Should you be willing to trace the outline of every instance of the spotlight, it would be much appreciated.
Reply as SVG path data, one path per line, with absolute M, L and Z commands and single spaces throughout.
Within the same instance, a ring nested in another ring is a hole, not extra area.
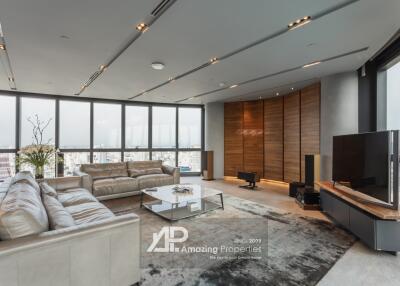
M 289 30 L 293 30 L 300 27 L 305 25 L 311 22 L 311 16 L 306 16 L 302 18 L 288 24 L 288 28 Z

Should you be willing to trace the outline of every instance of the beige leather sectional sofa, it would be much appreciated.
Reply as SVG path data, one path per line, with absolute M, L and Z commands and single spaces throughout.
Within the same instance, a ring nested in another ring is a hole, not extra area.
M 13 178 L 0 185 L 0 285 L 15 286 L 48 286 L 69 285 L 77 286 L 100 285 L 132 285 L 140 280 L 140 237 L 139 218 L 134 214 L 116 216 L 93 196 L 91 192 L 83 187 L 81 176 L 50 179 L 46 180 L 39 185 L 29 173 L 19 173 Z
M 161 160 L 153 161 L 134 161 L 114 163 L 90 164 L 82 164 L 80 168 L 74 171 L 75 175 L 82 177 L 83 183 L 83 187 L 92 192 L 99 200 L 103 200 L 139 194 L 140 190 L 151 187 L 156 187 L 166 185 L 179 184 L 180 180 L 180 173 L 179 168 L 163 165 Z

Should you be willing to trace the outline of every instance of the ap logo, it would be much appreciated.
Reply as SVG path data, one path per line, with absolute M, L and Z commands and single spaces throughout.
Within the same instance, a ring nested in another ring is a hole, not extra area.
M 181 243 L 185 242 L 188 238 L 188 233 L 187 229 L 183 227 L 173 226 L 169 227 L 163 227 L 159 233 L 153 233 L 153 239 L 152 243 L 147 250 L 147 252 L 179 252 L 179 248 L 175 248 L 175 243 Z M 164 247 L 156 247 L 161 240 L 164 236 Z M 179 236 L 176 234 L 180 232 L 181 233 Z

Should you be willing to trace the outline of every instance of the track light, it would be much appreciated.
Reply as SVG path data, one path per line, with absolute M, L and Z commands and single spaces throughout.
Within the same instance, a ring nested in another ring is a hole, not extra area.
M 171 77 L 169 77 L 168 80 L 170 82 L 174 82 L 175 80 L 175 78 Z
M 4 34 L 2 30 L 1 23 L 0 24 L 0 66 L 2 66 L 7 77 L 9 86 L 11 90 L 16 90 L 16 88 L 15 79 L 7 49 L 6 48 L 6 42 L 4 36 Z
M 136 27 L 136 29 L 140 32 L 144 33 L 145 32 L 149 29 L 149 26 L 145 23 L 141 22 L 143 23 L 138 24 Z
M 315 61 L 317 62 L 310 63 L 303 66 L 302 68 L 306 68 L 321 64 L 321 61 Z
M 230 89 L 238 87 L 238 84 L 233 84 L 235 85 L 232 85 L 228 88 L 232 88 Z
M 215 64 L 219 62 L 218 58 L 214 57 L 215 58 L 211 58 L 210 61 L 211 64 Z
M 107 69 L 107 66 L 105 65 L 101 65 L 99 68 L 100 71 L 103 71 Z
M 288 28 L 289 30 L 293 30 L 305 25 L 311 22 L 311 16 L 306 16 L 302 18 L 288 24 Z

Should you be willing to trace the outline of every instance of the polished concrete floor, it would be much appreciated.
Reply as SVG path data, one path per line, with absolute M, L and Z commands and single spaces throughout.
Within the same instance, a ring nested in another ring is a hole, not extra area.
M 346 253 L 330 270 L 324 278 L 319 282 L 318 286 L 334 286 L 338 285 L 343 286 L 387 286 L 400 286 L 400 255 L 396 257 L 390 254 L 370 250 L 362 242 L 356 242 Z M 288 196 L 288 185 L 279 183 L 264 182 L 258 183 L 259 187 L 256 191 L 248 190 L 237 187 L 244 182 L 234 179 L 224 180 L 204 181 L 199 177 L 182 177 L 182 183 L 195 183 L 222 190 L 224 193 L 281 209 L 293 213 L 325 220 L 329 220 L 329 218 L 319 211 L 303 211 L 294 201 L 294 199 Z M 139 196 L 122 199 L 112 200 L 103 202 L 114 210 L 118 208 L 125 209 L 129 207 L 139 208 Z

